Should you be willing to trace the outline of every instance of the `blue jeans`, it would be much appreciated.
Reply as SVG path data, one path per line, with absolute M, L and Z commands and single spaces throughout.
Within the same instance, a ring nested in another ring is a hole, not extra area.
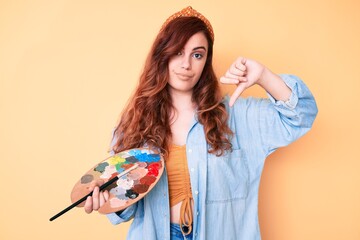
M 181 231 L 180 226 L 181 225 L 177 224 L 170 223 L 170 239 L 173 240 L 192 240 L 192 231 L 189 235 L 183 236 L 183 235 Z

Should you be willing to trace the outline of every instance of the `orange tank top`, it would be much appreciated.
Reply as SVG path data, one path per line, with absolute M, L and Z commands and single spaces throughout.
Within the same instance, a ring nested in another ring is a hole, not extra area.
M 188 227 L 188 232 L 182 232 L 186 235 L 190 233 L 192 229 L 192 220 L 193 220 L 191 204 L 192 196 L 190 179 L 187 162 L 186 153 L 186 145 L 180 146 L 175 145 L 171 145 L 168 158 L 165 162 L 168 179 L 169 189 L 170 207 L 182 202 L 180 210 L 180 221 L 179 219 L 180 227 L 184 225 Z

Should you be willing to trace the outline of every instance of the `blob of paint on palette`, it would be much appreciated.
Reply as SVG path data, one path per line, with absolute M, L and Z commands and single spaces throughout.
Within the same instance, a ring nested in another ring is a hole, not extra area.
M 164 162 L 161 155 L 148 149 L 137 148 L 125 151 L 119 153 L 106 159 L 95 166 L 86 173 L 80 179 L 75 185 L 71 194 L 71 198 L 72 202 L 75 202 L 90 192 L 90 186 L 94 181 L 99 183 L 99 185 L 112 179 L 128 169 L 133 168 L 136 164 L 136 168 L 124 175 L 120 177 L 117 181 L 106 188 L 110 194 L 109 200 L 98 210 L 101 213 L 105 214 L 119 211 L 124 209 L 143 198 L 156 184 L 162 175 L 164 168 Z M 84 202 L 77 206 L 84 206 Z

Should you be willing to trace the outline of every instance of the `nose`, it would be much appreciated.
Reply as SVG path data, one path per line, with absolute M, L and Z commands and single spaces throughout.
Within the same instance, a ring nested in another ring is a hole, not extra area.
M 183 69 L 190 70 L 191 68 L 191 60 L 189 56 L 184 55 L 184 57 L 183 57 L 181 62 L 181 66 Z

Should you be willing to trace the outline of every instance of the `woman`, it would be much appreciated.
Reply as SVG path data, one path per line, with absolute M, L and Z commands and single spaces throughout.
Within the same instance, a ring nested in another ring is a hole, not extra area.
M 290 75 L 276 75 L 263 65 L 254 60 L 239 57 L 219 81 L 224 84 L 236 84 L 237 88 L 231 97 L 222 97 L 212 65 L 214 34 L 209 21 L 199 13 L 188 7 L 170 17 L 164 24 L 153 45 L 147 60 L 136 91 L 121 116 L 121 120 L 114 133 L 113 150 L 115 154 L 126 149 L 146 146 L 158 148 L 165 155 L 166 170 L 157 184 L 145 198 L 121 212 L 107 215 L 111 222 L 116 224 L 133 219 L 127 239 L 247 239 L 260 239 L 257 210 L 259 181 L 266 157 L 279 147 L 285 146 L 296 140 L 310 129 L 317 113 L 316 103 L 310 91 L 298 77 Z M 100 192 L 96 186 L 92 197 L 87 198 L 84 210 L 88 213 L 99 208 L 108 198 L 108 192 Z M 267 91 L 269 99 L 238 98 L 243 91 L 256 84 Z

